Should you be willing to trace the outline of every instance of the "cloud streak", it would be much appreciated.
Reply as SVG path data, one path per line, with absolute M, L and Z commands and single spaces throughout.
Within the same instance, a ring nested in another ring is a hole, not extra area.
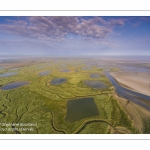
M 33 38 L 48 39 L 61 39 L 65 37 L 70 34 L 83 37 L 94 38 L 104 38 L 111 33 L 112 33 L 113 29 L 114 28 L 120 26 L 124 26 L 126 20 L 124 19 L 111 19 L 107 21 L 103 19 L 100 17 L 96 17 L 89 19 L 84 19 L 79 17 L 65 16 L 57 16 L 49 17 L 39 16 L 36 16 L 32 17 L 26 17 L 26 19 L 10 20 L 9 20 L 7 24 L 0 24 L 0 30 L 1 32 L 5 32 L 11 34 L 27 37 Z

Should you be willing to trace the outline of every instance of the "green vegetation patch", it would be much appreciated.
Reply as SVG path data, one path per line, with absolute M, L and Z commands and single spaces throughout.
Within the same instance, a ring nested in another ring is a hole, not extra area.
M 103 122 L 93 121 L 94 122 L 89 122 L 86 124 L 87 125 L 83 127 L 85 128 L 82 128 L 81 132 L 78 133 L 82 134 L 92 134 L 90 133 L 95 134 L 106 134 L 107 132 L 108 124 Z
M 22 134 L 50 134 L 91 133 L 99 134 L 108 133 L 118 133 L 117 129 L 127 128 L 132 133 L 136 133 L 133 126 L 131 121 L 127 115 L 117 102 L 111 95 L 112 91 L 111 84 L 107 77 L 103 73 L 102 69 L 98 69 L 97 67 L 91 67 L 91 70 L 82 70 L 87 59 L 78 61 L 79 60 L 67 59 L 58 59 L 54 60 L 43 60 L 43 62 L 38 61 L 30 63 L 22 67 L 17 71 L 17 75 L 6 77 L 0 78 L 1 87 L 12 82 L 23 81 L 29 81 L 31 84 L 10 90 L 0 90 L 0 123 L 32 123 L 37 124 L 32 131 L 25 130 L 19 131 Z M 98 89 L 88 86 L 84 82 L 85 80 L 92 81 L 98 81 L 103 83 L 108 87 L 105 89 Z M 63 80 L 58 80 L 54 86 L 49 83 L 54 79 L 62 79 L 62 78 L 67 80 L 64 83 Z M 43 76 L 37 75 L 41 72 L 45 71 L 51 70 L 51 73 Z M 90 75 L 92 74 L 98 74 L 101 76 L 98 78 L 91 78 Z M 0 131 L 0 133 L 4 133 L 15 134 L 15 131 Z M 7 73 L 9 72 L 9 68 L 4 70 L 0 70 L 0 74 Z M 64 72 L 60 71 L 64 68 L 67 68 L 71 72 Z M 145 132 L 148 132 L 149 126 L 145 127 Z M 57 84 L 59 81 L 62 84 Z M 61 65 L 64 65 L 62 69 Z M 19 66 L 13 66 L 17 68 Z M 38 67 L 42 65 L 42 68 Z M 17 126 L 13 127 L 17 129 Z

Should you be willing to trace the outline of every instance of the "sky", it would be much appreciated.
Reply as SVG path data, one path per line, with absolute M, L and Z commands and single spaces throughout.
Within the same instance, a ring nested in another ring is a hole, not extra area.
M 92 56 L 115 55 L 150 55 L 150 16 L 0 16 L 0 55 L 22 55 L 55 56 Z

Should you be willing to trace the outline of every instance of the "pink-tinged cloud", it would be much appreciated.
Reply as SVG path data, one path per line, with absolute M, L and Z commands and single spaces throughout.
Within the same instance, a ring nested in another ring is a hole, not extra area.
M 46 17 L 41 16 L 37 16 L 35 17 L 28 17 L 25 22 L 25 20 L 15 20 L 10 21 L 10 19 L 7 24 L 0 24 L 0 31 L 10 33 L 16 35 L 34 38 L 48 39 L 49 38 L 62 38 L 69 34 L 78 35 L 83 37 L 100 38 L 105 38 L 108 34 L 112 33 L 113 28 L 118 26 L 122 26 L 126 24 L 125 23 L 126 19 L 111 19 L 107 21 L 99 17 L 92 18 L 87 20 L 79 17 L 65 16 L 64 17 L 60 16 Z
M 126 21 L 128 20 L 126 19 L 110 19 L 107 24 L 112 27 L 123 26 L 124 26 Z
M 139 20 L 146 21 L 150 21 L 150 18 L 148 17 L 140 17 Z

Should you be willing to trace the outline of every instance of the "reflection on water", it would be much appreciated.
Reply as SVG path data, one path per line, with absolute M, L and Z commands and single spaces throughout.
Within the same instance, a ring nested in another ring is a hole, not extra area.
M 39 76 L 44 76 L 50 73 L 50 71 L 46 71 L 39 73 Z
M 73 123 L 82 119 L 95 116 L 99 115 L 99 112 L 93 98 L 91 97 L 89 98 L 82 98 L 78 99 L 70 100 L 67 101 L 67 111 L 65 119 L 68 123 Z
M 51 79 L 50 84 L 55 85 L 61 84 L 66 82 L 68 80 L 65 78 L 56 78 L 52 80 Z
M 107 85 L 100 81 L 99 81 L 85 80 L 84 83 L 89 86 L 93 88 L 102 89 L 106 89 L 107 87 Z
M 14 72 L 8 72 L 10 73 L 5 73 L 0 75 L 0 77 L 5 77 L 12 76 L 18 73 Z
M 0 89 L 5 90 L 7 90 L 12 89 L 23 86 L 29 84 L 29 82 L 25 81 L 19 81 L 17 82 L 13 82 L 5 85 Z

